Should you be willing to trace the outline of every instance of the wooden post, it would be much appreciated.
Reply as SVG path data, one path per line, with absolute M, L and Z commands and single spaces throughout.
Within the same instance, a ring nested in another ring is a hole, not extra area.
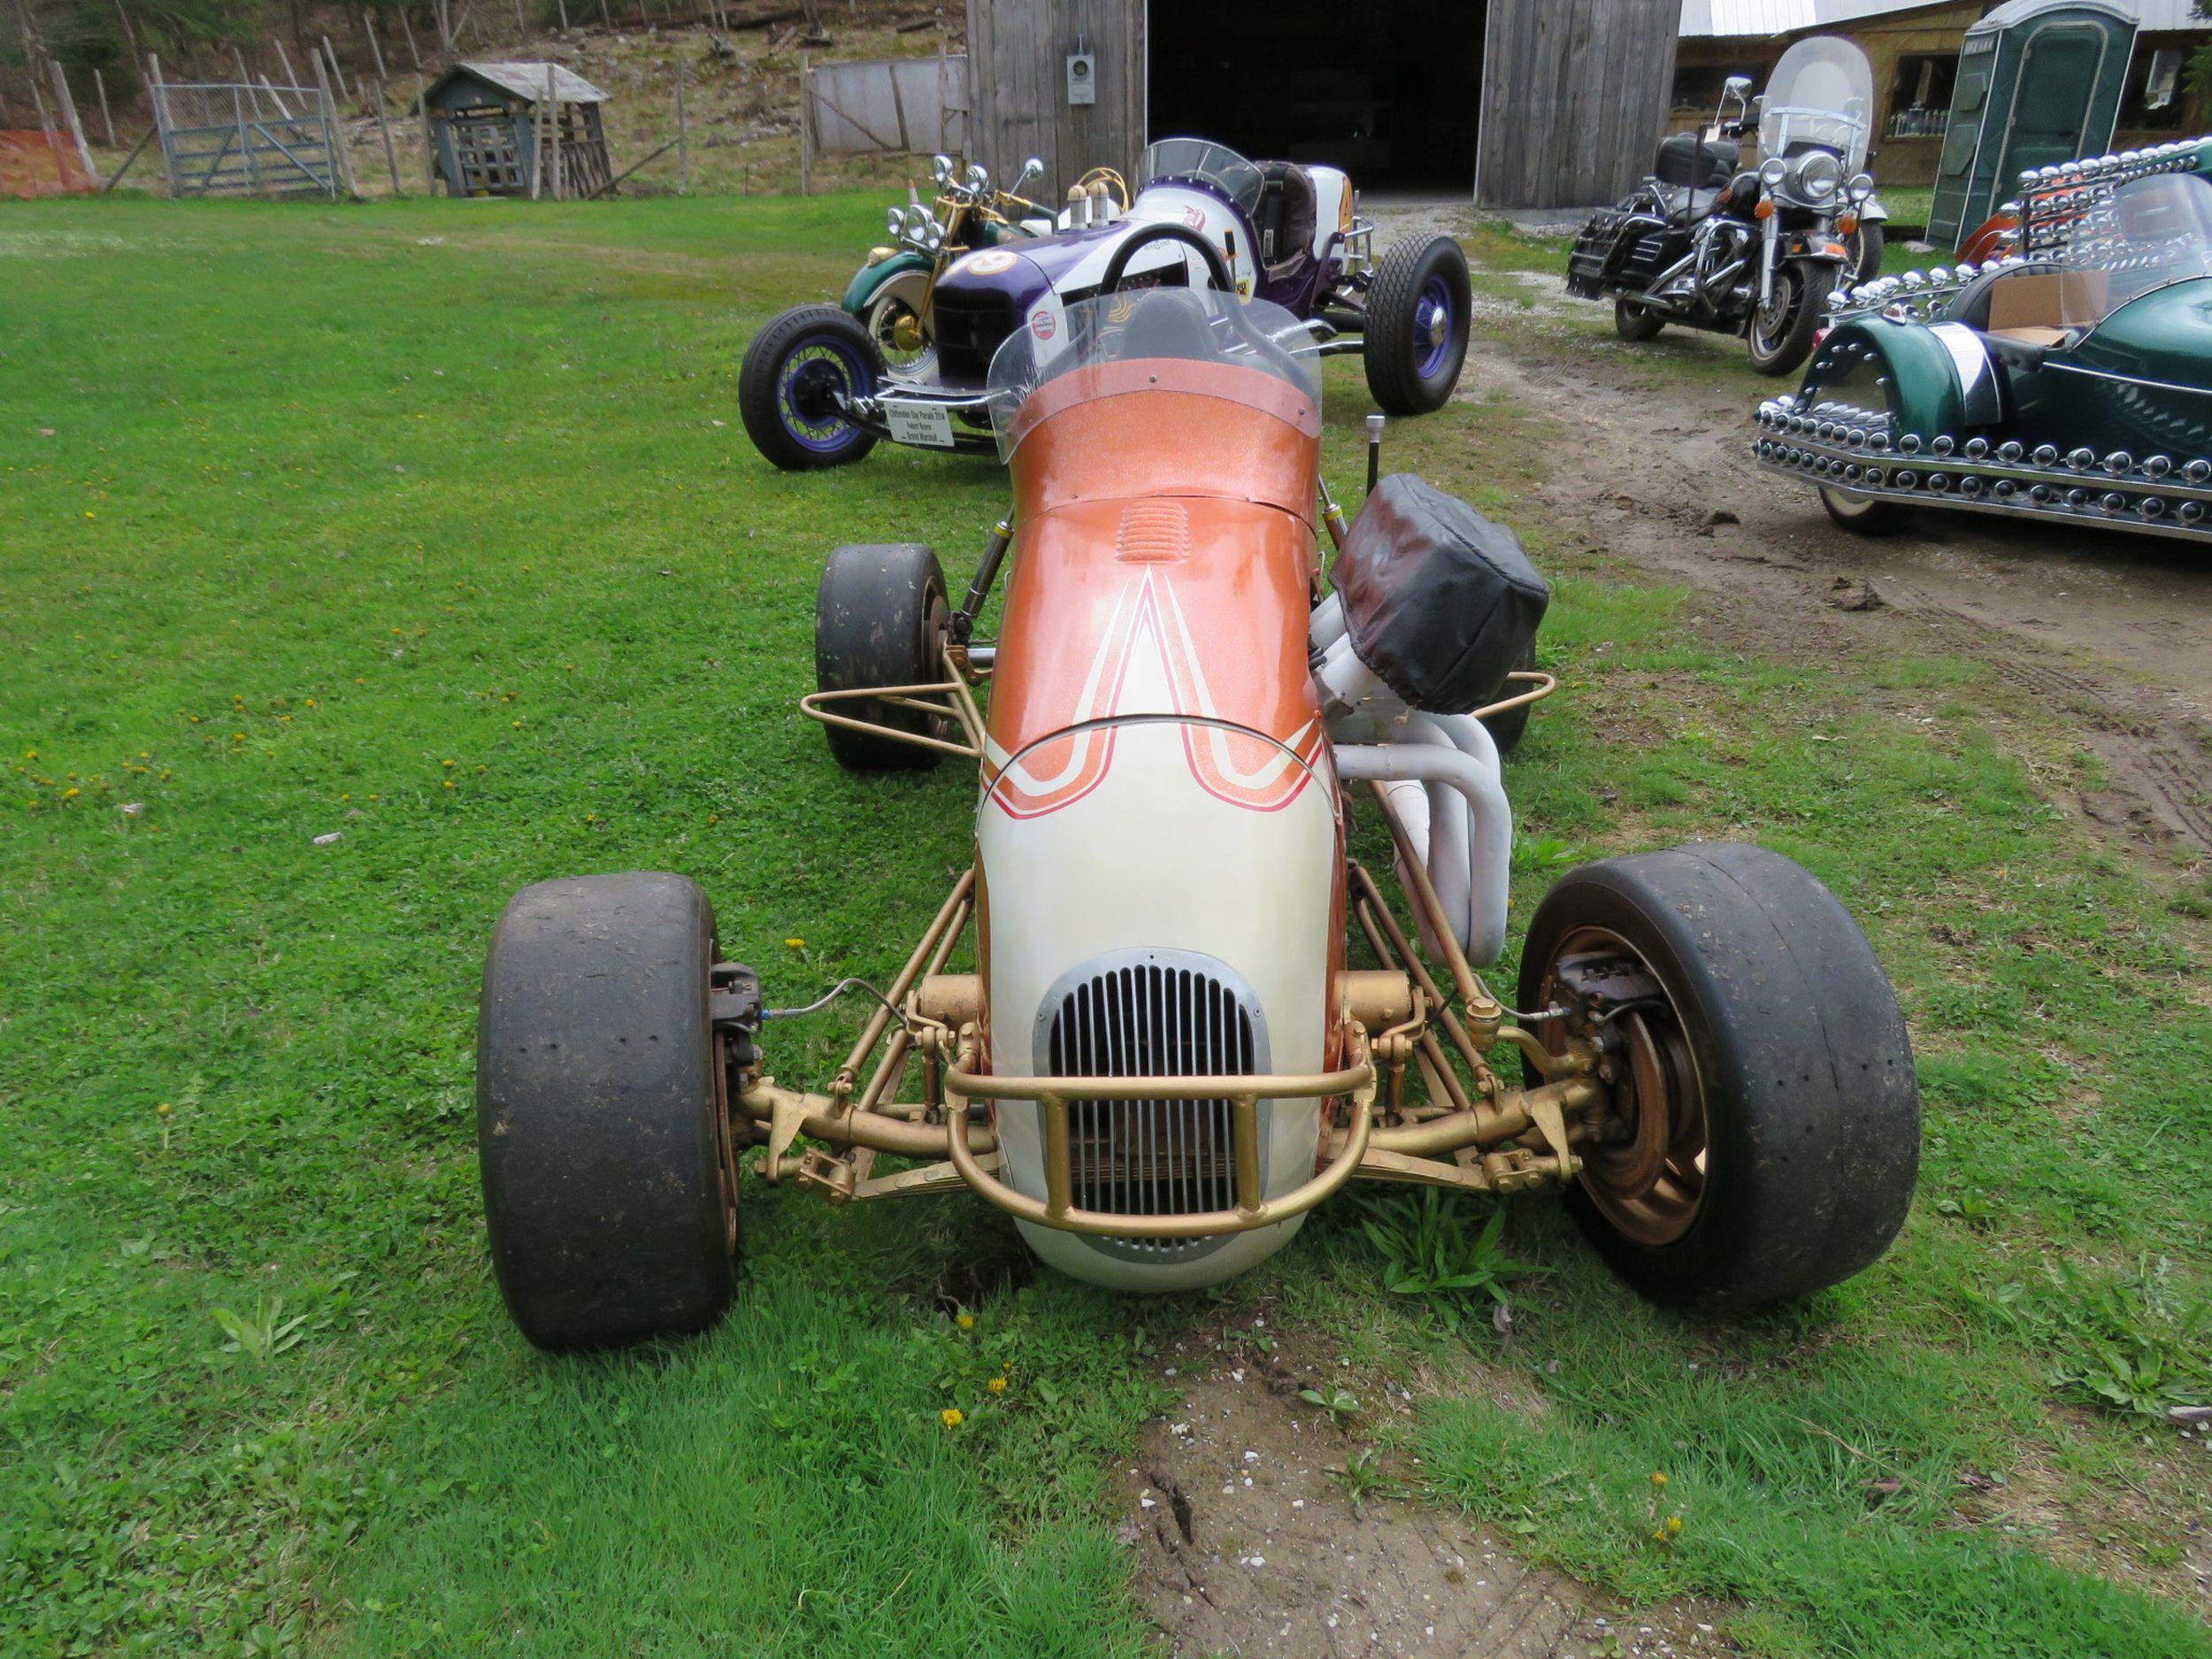
M 556 71 L 549 64 L 546 69 L 545 81 L 548 119 L 551 136 L 549 180 L 552 200 L 558 201 L 564 199 L 562 172 L 561 132 L 561 107 L 557 96 Z
M 678 195 L 688 194 L 688 154 L 687 103 L 687 60 L 680 57 L 675 96 L 678 137 Z
M 234 61 L 239 82 L 249 87 L 252 84 L 252 79 L 242 56 L 242 50 L 234 47 Z
M 374 84 L 373 105 L 389 171 L 395 199 L 400 199 L 403 194 L 396 160 L 396 149 L 388 120 L 385 100 L 386 88 L 380 79 Z
M 811 167 L 813 140 L 809 55 L 802 51 L 799 69 L 800 89 L 799 127 L 801 195 L 811 195 Z
M 603 25 L 609 31 L 612 31 L 613 27 L 608 7 L 608 0 L 599 0 L 599 7 L 602 12 Z
M 257 77 L 258 83 L 270 98 L 273 105 L 280 118 L 288 123 L 295 121 L 296 118 L 287 100 L 273 85 L 267 75 L 264 74 Z
M 365 10 L 361 14 L 363 31 L 371 50 L 380 97 L 382 89 L 388 78 L 388 69 L 380 50 L 380 43 L 376 34 L 369 13 Z
M 414 66 L 419 74 L 424 70 L 424 64 L 405 10 L 403 7 L 399 13 L 403 25 L 403 31 Z
M 341 97 L 350 96 L 342 71 L 335 57 L 329 36 L 326 34 L 320 37 L 324 58 L 327 60 L 330 73 Z
M 272 41 L 283 70 L 285 78 L 288 85 L 298 88 L 303 85 L 296 73 L 280 37 L 273 36 Z
M 565 36 L 570 32 L 570 21 L 565 7 L 565 0 L 557 0 L 561 31 Z
M 344 136 L 337 120 L 335 103 L 322 59 L 319 57 L 313 57 L 326 147 L 332 168 L 332 199 L 335 200 L 342 187 L 348 196 L 358 196 L 352 180 L 349 158 L 345 145 Z
M 165 90 L 162 80 L 157 55 L 150 53 L 147 59 L 150 72 L 149 87 L 162 157 L 165 194 L 173 199 L 178 194 L 178 180 L 167 113 Z
M 524 12 L 523 0 L 514 0 L 514 6 L 518 25 L 518 37 L 526 37 L 528 31 L 528 26 Z
M 50 65 L 60 104 L 61 112 L 78 150 L 81 163 L 88 175 L 96 185 L 99 182 L 99 176 L 63 67 L 58 59 L 50 59 Z
M 108 96 L 101 72 L 96 67 L 94 71 L 96 90 L 100 104 L 108 146 L 111 149 L 115 147 L 117 142 Z
M 426 81 L 419 73 L 417 78 L 418 110 L 421 123 L 426 165 L 426 189 L 427 194 L 435 195 L 441 175 L 436 151 L 433 122 L 426 101 Z

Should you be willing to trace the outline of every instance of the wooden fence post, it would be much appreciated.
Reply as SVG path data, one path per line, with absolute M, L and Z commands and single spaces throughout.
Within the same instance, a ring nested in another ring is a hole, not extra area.
M 162 79 L 157 55 L 150 53 L 147 59 L 150 72 L 149 88 L 162 157 L 165 194 L 173 200 L 178 194 L 178 180 L 167 109 L 166 93 Z
M 369 13 L 365 11 L 360 13 L 364 34 L 371 49 L 378 85 L 380 92 L 388 80 L 388 69 L 380 50 L 380 43 L 376 34 Z
M 433 196 L 436 195 L 440 176 L 432 117 L 426 104 L 426 80 L 419 73 L 417 78 L 418 112 L 420 116 L 426 165 L 426 193 Z
M 809 54 L 801 52 L 799 70 L 800 89 L 799 129 L 801 194 L 806 196 L 811 195 L 811 165 L 814 137 Z
M 350 96 L 342 71 L 335 57 L 329 36 L 326 34 L 320 37 L 324 58 L 327 60 L 330 73 L 341 97 L 346 97 Z
M 563 200 L 561 106 L 558 99 L 556 69 L 549 65 L 546 71 L 545 81 L 548 118 L 551 136 L 549 180 L 552 200 Z
M 680 58 L 675 96 L 678 134 L 678 194 L 683 196 L 688 194 L 688 156 L 687 101 L 687 60 Z
M 386 107 L 386 87 L 380 78 L 374 85 L 373 104 L 391 180 L 395 199 L 401 199 L 403 196 L 394 142 L 388 120 Z
M 342 188 L 349 196 L 358 196 L 352 180 L 349 158 L 346 151 L 344 135 L 338 121 L 335 102 L 321 58 L 313 57 L 326 154 L 332 171 L 330 198 L 335 201 Z
M 58 59 L 50 59 L 50 65 L 60 104 L 61 112 L 78 150 L 81 161 L 92 182 L 99 183 L 99 176 L 62 65 Z
M 409 50 L 416 70 L 419 74 L 424 69 L 424 64 L 405 10 L 403 7 L 399 13 Z
M 96 89 L 101 107 L 107 143 L 111 150 L 117 144 L 108 96 L 101 72 L 96 67 L 94 71 Z
M 294 68 L 280 37 L 272 36 L 272 42 L 283 70 L 285 79 L 289 85 L 298 88 L 303 85 Z

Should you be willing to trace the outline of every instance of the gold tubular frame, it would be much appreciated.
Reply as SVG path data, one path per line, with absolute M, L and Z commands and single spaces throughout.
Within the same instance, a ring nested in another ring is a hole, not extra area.
M 1011 1076 L 986 1070 L 979 983 L 945 969 L 974 915 L 975 871 L 962 873 L 864 1027 L 825 1094 L 787 1090 L 757 1071 L 733 1079 L 728 1096 L 739 1141 L 765 1146 L 762 1171 L 772 1181 L 795 1175 L 841 1202 L 967 1188 L 1017 1218 L 1072 1233 L 1135 1239 L 1208 1238 L 1279 1224 L 1312 1208 L 1356 1178 L 1502 1193 L 1570 1181 L 1581 1167 L 1573 1145 L 1594 1133 L 1610 1096 L 1594 1045 L 1578 1038 L 1556 1053 L 1509 1018 L 1460 949 L 1409 833 L 1379 782 L 1365 796 L 1391 834 L 1419 936 L 1436 942 L 1442 975 L 1433 974 L 1371 874 L 1356 862 L 1349 867 L 1350 917 L 1383 968 L 1347 971 L 1336 992 L 1336 1036 L 1348 1064 L 1312 1074 L 1180 1077 Z M 1171 1215 L 1119 1215 L 1072 1203 L 1071 1105 L 1078 1101 L 1225 1100 L 1231 1103 L 1235 1204 L 1227 1210 Z M 801 698 L 801 710 L 815 720 L 974 760 L 983 754 L 985 723 L 972 688 L 987 679 L 960 642 L 942 646 L 943 681 L 816 693 Z M 1257 1124 L 1261 1101 L 1319 1101 L 1325 1124 L 1312 1177 L 1287 1194 L 1266 1196 Z M 1046 1195 L 1025 1194 L 1007 1182 L 995 1129 L 973 1121 L 1002 1102 L 1034 1102 L 1040 1113 Z M 963 742 L 861 718 L 836 706 L 863 701 L 950 720 Z M 1517 670 L 1508 681 L 1522 688 L 1476 712 L 1479 718 L 1527 706 L 1554 693 L 1558 680 L 1547 672 Z M 1508 1088 L 1486 1059 L 1502 1043 L 1517 1048 L 1540 1083 Z M 921 1100 L 903 1104 L 890 1099 L 918 1061 Z M 916 1161 L 918 1166 L 879 1178 L 872 1171 L 879 1153 Z M 1353 1008 L 1394 1024 L 1372 1035 Z

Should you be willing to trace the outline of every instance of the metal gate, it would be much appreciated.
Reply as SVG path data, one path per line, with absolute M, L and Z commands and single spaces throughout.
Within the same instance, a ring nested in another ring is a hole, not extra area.
M 172 84 L 157 81 L 150 88 L 169 195 L 242 195 L 276 197 L 320 196 L 334 200 L 349 188 L 342 143 L 329 96 L 320 88 L 277 87 L 265 81 L 257 83 Z

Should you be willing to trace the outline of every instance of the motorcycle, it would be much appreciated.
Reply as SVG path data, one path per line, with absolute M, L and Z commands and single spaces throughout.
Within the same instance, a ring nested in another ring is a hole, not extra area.
M 841 306 L 866 328 L 887 367 L 903 370 L 926 368 L 934 351 L 932 304 L 938 279 L 948 267 L 972 251 L 1052 234 L 1059 226 L 1052 210 L 1020 194 L 1044 170 L 1041 160 L 1030 157 L 1010 189 L 995 188 L 984 166 L 971 164 L 963 173 L 952 158 L 941 153 L 932 159 L 936 201 L 926 207 L 910 185 L 907 207 L 887 210 L 890 244 L 872 248 L 844 293 Z M 1116 196 L 1125 211 L 1130 192 L 1118 173 L 1102 167 L 1086 174 L 1077 187 L 1087 196 L 1094 187 Z
M 1752 368 L 1770 376 L 1793 373 L 1809 355 L 1832 293 L 1865 257 L 1880 260 L 1879 209 L 1871 176 L 1862 170 L 1870 124 L 1871 74 L 1863 54 L 1847 42 L 1819 37 L 1793 44 L 1778 64 L 1766 96 L 1752 101 L 1748 77 L 1727 79 L 1709 130 L 1662 139 L 1652 174 L 1617 206 L 1594 214 L 1571 252 L 1566 288 L 1580 297 L 1614 300 L 1617 332 L 1630 342 L 1649 341 L 1669 323 L 1745 336 Z M 1763 159 L 1755 169 L 1742 167 L 1740 139 L 1755 129 Z

